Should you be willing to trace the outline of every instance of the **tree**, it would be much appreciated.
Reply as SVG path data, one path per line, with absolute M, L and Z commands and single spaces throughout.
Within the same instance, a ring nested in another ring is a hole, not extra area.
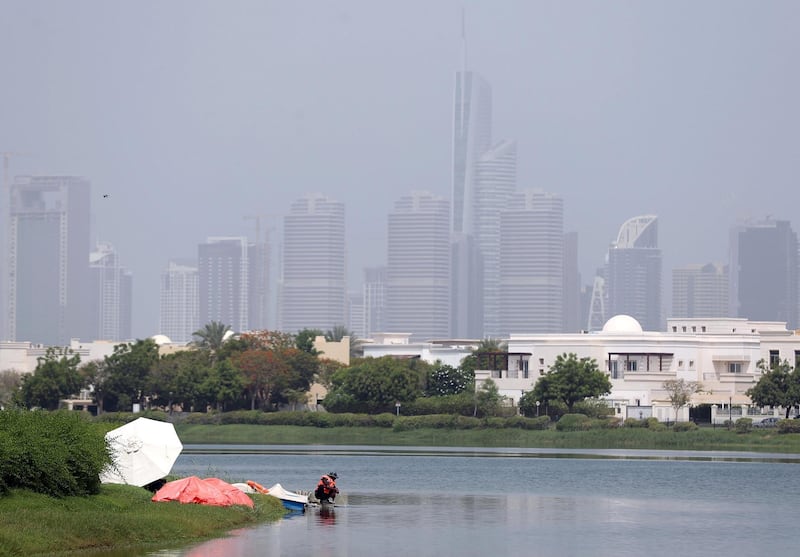
M 218 352 L 226 340 L 226 334 L 231 330 L 230 326 L 217 321 L 211 321 L 202 328 L 192 333 L 196 340 L 192 342 L 193 345 L 211 351 L 212 354 Z
M 478 369 L 484 370 L 496 367 L 507 367 L 507 362 L 506 358 L 507 351 L 507 347 L 505 343 L 499 339 L 486 338 L 480 341 L 477 347 L 473 350 L 471 354 L 465 357 L 461 362 L 460 368 L 465 371 L 473 373 Z M 499 359 L 498 355 L 503 355 Z
M 326 409 L 333 411 L 357 411 L 374 413 L 394 411 L 396 402 L 411 402 L 421 395 L 424 376 L 429 371 L 429 364 L 419 359 L 400 360 L 389 356 L 378 358 L 364 358 L 355 365 L 337 371 L 332 378 L 332 385 L 324 403 Z
M 468 391 L 474 388 L 475 377 L 474 372 L 466 370 L 437 362 L 435 367 L 429 374 L 427 379 L 426 396 L 442 396 L 453 395 Z
M 607 395 L 611 390 L 611 384 L 606 373 L 600 371 L 594 359 L 586 357 L 580 359 L 573 353 L 558 355 L 546 374 L 539 378 L 532 392 L 533 399 L 545 402 L 552 400 L 561 401 L 567 406 L 569 412 L 572 412 L 574 404 L 587 398 L 597 398 Z
M 255 410 L 257 406 L 264 406 L 271 398 L 274 390 L 278 390 L 284 385 L 285 378 L 291 371 L 290 367 L 275 351 L 252 349 L 235 356 L 232 360 L 233 365 L 242 373 L 244 386 L 250 396 L 250 409 Z M 261 404 L 257 404 L 260 400 Z
M 357 335 L 342 325 L 336 325 L 330 330 L 326 331 L 325 336 L 326 341 L 331 342 L 340 342 L 345 337 L 349 337 L 349 354 L 351 359 L 355 359 L 363 356 L 363 341 L 356 336 Z
M 244 388 L 244 380 L 242 375 L 233 365 L 230 360 L 224 360 L 215 364 L 201 386 L 201 391 L 209 402 L 213 404 L 217 411 L 224 411 L 229 406 L 234 406 L 243 398 Z
M 491 379 L 486 379 L 475 394 L 475 403 L 474 416 L 480 414 L 484 416 L 496 416 L 499 412 L 502 403 L 505 397 L 501 395 L 495 382 Z
M 139 340 L 132 344 L 127 343 L 116 345 L 112 354 L 105 357 L 104 363 L 107 376 L 104 383 L 104 391 L 101 395 L 103 407 L 108 411 L 129 410 L 133 402 L 137 402 L 150 395 L 148 388 L 149 375 L 159 358 L 158 347 L 152 339 Z
M 49 410 L 58 410 L 60 400 L 78 393 L 83 383 L 78 368 L 80 361 L 80 356 L 67 349 L 51 347 L 47 349 L 45 356 L 37 358 L 37 366 L 33 373 L 22 375 L 20 389 L 16 393 L 16 402 L 28 408 L 37 407 Z
M 13 370 L 5 370 L 0 373 L 0 409 L 6 408 L 12 402 L 14 394 L 18 391 L 21 384 L 21 374 Z
M 323 332 L 318 329 L 310 329 L 306 328 L 298 332 L 295 338 L 296 347 L 301 350 L 310 354 L 317 356 L 318 352 L 314 347 L 314 342 L 317 336 L 324 336 Z
M 675 421 L 678 422 L 678 413 L 681 408 L 689 403 L 692 395 L 702 389 L 702 385 L 697 382 L 688 381 L 682 379 L 668 380 L 662 383 L 662 387 L 666 390 L 667 394 L 672 406 L 675 410 Z
M 762 375 L 756 384 L 745 392 L 757 406 L 784 407 L 788 419 L 792 407 L 800 404 L 800 372 L 797 368 L 793 368 L 787 361 L 767 367 L 765 360 L 761 360 L 756 364 Z

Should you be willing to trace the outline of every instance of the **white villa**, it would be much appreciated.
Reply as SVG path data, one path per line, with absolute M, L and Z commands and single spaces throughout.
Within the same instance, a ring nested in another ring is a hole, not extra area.
M 669 379 L 683 379 L 700 383 L 703 390 L 693 395 L 690 405 L 681 409 L 677 420 L 685 421 L 692 417 L 716 423 L 750 414 L 756 420 L 765 415 L 781 415 L 780 410 L 754 408 L 745 393 L 759 378 L 758 361 L 763 359 L 767 363 L 787 361 L 793 366 L 800 362 L 800 333 L 786 329 L 786 323 L 749 321 L 743 318 L 669 319 L 666 332 L 645 332 L 635 319 L 626 315 L 617 315 L 606 322 L 601 332 L 569 334 L 513 334 L 507 339 L 508 365 L 504 360 L 496 370 L 476 370 L 476 387 L 491 377 L 501 393 L 516 405 L 523 393 L 532 389 L 539 376 L 543 375 L 561 354 L 574 353 L 580 358 L 587 357 L 595 359 L 599 367 L 609 374 L 612 390 L 607 398 L 621 417 L 645 418 L 653 416 L 662 421 L 675 420 L 675 412 L 662 385 Z M 365 356 L 417 356 L 429 362 L 439 361 L 455 366 L 478 345 L 478 341 L 455 341 L 408 344 L 408 334 L 384 334 L 375 336 L 373 343 L 364 345 Z

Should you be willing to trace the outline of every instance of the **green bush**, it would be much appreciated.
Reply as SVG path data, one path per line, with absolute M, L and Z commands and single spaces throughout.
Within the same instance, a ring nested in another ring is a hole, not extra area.
M 672 426 L 673 431 L 680 432 L 693 431 L 698 429 L 698 425 L 691 421 L 685 422 L 676 422 L 673 427 Z
M 87 416 L 80 412 L 60 411 L 52 412 L 38 411 L 0 411 L 0 494 L 12 488 L 28 489 L 54 497 L 95 494 L 100 490 L 100 474 L 105 466 L 111 464 L 111 453 L 105 438 L 107 425 L 91 421 Z
M 800 419 L 785 419 L 779 421 L 777 427 L 778 433 L 782 434 L 791 433 L 800 433 Z
M 623 426 L 629 428 L 643 428 L 647 427 L 647 421 L 641 420 L 634 418 L 628 418 L 623 421 Z
M 591 429 L 591 419 L 587 416 L 583 414 L 564 414 L 556 424 L 556 431 L 583 431 Z
M 592 418 L 603 418 L 614 414 L 614 408 L 610 407 L 607 402 L 597 399 L 586 399 L 582 401 L 576 402 L 573 407 L 573 413 L 582 414 Z
M 505 428 L 516 428 L 526 430 L 544 430 L 549 428 L 551 423 L 549 416 L 542 416 L 535 418 L 530 418 L 519 416 L 505 418 Z
M 622 426 L 622 419 L 618 417 L 614 416 L 609 416 L 609 417 L 597 419 L 593 421 L 592 427 L 599 429 L 616 429 Z
M 753 422 L 751 418 L 742 417 L 735 421 L 735 429 L 737 433 L 747 433 L 752 431 L 752 426 Z

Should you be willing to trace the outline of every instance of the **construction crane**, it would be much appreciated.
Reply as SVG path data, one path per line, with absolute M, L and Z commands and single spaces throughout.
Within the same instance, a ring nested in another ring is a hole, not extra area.
M 280 218 L 284 215 L 279 214 L 269 213 L 263 214 L 245 215 L 243 220 L 254 220 L 256 225 L 256 243 L 258 244 L 262 242 L 261 233 L 261 223 L 262 219 L 275 219 Z M 271 226 L 266 229 L 264 243 L 266 243 L 266 239 L 268 236 L 269 231 L 275 230 L 275 226 Z

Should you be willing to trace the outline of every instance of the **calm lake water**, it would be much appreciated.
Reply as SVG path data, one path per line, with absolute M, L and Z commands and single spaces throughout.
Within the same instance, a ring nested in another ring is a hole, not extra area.
M 216 476 L 229 481 L 254 480 L 267 487 L 277 482 L 293 490 L 312 490 L 321 474 L 336 470 L 346 503 L 329 513 L 313 508 L 275 523 L 236 532 L 231 536 L 184 549 L 151 552 L 146 555 L 164 557 L 334 556 L 625 556 L 790 555 L 798 553 L 797 504 L 800 493 L 800 455 L 655 451 L 600 451 L 524 449 L 445 449 L 394 447 L 187 445 L 172 471 L 180 475 Z

